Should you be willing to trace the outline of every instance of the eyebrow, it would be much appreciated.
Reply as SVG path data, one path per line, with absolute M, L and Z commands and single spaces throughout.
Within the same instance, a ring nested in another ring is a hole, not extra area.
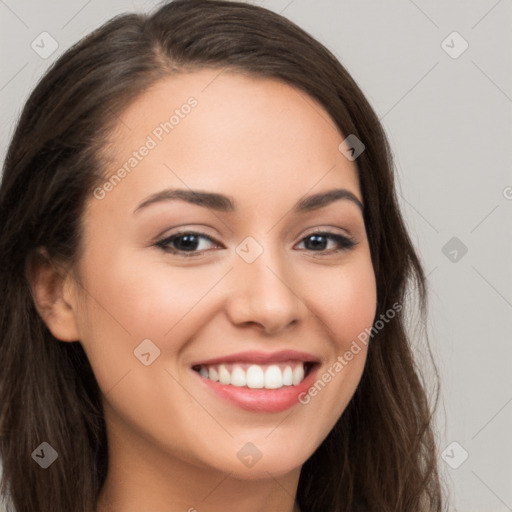
M 223 212 L 232 212 L 236 210 L 236 203 L 232 197 L 217 193 L 196 190 L 184 189 L 167 189 L 151 195 L 142 201 L 136 208 L 133 213 L 135 213 L 153 204 L 165 201 L 180 200 L 199 206 Z M 346 189 L 332 189 L 327 191 L 308 196 L 299 200 L 293 207 L 294 213 L 302 213 L 312 211 L 326 206 L 338 200 L 347 200 L 356 204 L 363 214 L 364 207 L 360 200 L 350 191 Z

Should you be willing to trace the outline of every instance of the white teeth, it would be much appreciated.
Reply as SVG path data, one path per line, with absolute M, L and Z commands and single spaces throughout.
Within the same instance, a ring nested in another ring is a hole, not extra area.
M 291 366 L 286 366 L 283 372 L 283 385 L 288 386 L 292 385 L 293 383 L 293 374 Z
M 251 365 L 247 371 L 247 387 L 255 389 L 263 388 L 265 383 L 264 380 L 264 375 L 263 371 L 261 367 L 256 365 Z
M 208 378 L 213 381 L 217 381 L 219 380 L 219 376 L 217 371 L 214 367 L 210 367 L 209 370 L 209 374 Z
M 220 364 L 219 369 L 219 382 L 222 384 L 231 384 L 231 376 L 225 365 Z
M 293 373 L 293 377 L 292 384 L 295 385 L 299 384 L 304 378 L 304 369 L 303 365 L 298 365 L 294 368 Z
M 247 382 L 246 372 L 239 366 L 235 365 L 232 371 L 231 376 L 231 384 L 235 386 L 240 387 L 246 386 Z
M 285 386 L 299 385 L 305 377 L 304 363 L 298 362 L 291 362 L 287 364 L 279 364 L 261 365 L 253 364 L 249 365 L 245 363 L 233 364 L 228 363 L 208 366 L 202 365 L 197 370 L 202 377 L 214 381 L 219 382 L 224 385 L 232 385 L 238 387 L 247 387 L 253 389 L 279 389 Z
M 270 365 L 267 369 L 265 373 L 265 388 L 270 389 L 277 389 L 283 387 L 283 379 L 281 371 L 279 367 L 275 365 Z

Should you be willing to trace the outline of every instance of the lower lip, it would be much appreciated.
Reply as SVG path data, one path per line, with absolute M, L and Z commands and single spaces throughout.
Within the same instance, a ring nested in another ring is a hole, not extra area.
M 306 393 L 314 380 L 317 368 L 313 367 L 301 383 L 294 386 L 287 386 L 277 389 L 253 389 L 222 384 L 203 377 L 198 373 L 192 370 L 202 382 L 218 396 L 233 403 L 239 407 L 248 411 L 272 413 L 273 412 L 280 412 L 288 409 L 299 403 L 299 396 Z

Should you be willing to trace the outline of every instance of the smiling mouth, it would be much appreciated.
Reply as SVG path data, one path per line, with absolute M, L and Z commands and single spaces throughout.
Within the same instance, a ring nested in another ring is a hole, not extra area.
M 243 387 L 251 389 L 280 389 L 287 386 L 296 386 L 301 383 L 310 372 L 316 363 L 303 361 L 292 361 L 267 364 L 239 363 L 207 364 L 194 365 L 192 369 L 206 379 L 225 385 L 231 385 L 237 387 Z

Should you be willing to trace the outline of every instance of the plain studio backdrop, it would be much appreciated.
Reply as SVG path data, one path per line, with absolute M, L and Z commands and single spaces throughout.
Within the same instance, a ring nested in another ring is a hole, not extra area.
M 424 264 L 430 292 L 429 339 L 442 377 L 442 402 L 438 411 L 440 467 L 449 483 L 451 510 L 459 512 L 512 512 L 512 235 L 512 151 L 512 72 L 510 56 L 512 41 L 512 3 L 507 0 L 454 1 L 396 0 L 386 2 L 346 0 L 269 0 L 253 2 L 287 16 L 327 46 L 355 78 L 380 118 L 389 137 L 396 162 L 399 198 L 412 236 Z M 155 8 L 157 1 L 115 0 L 106 3 L 98 0 L 0 0 L 0 96 L 1 155 L 3 160 L 16 120 L 30 91 L 47 67 L 76 41 L 116 14 L 132 10 L 143 11 Z

